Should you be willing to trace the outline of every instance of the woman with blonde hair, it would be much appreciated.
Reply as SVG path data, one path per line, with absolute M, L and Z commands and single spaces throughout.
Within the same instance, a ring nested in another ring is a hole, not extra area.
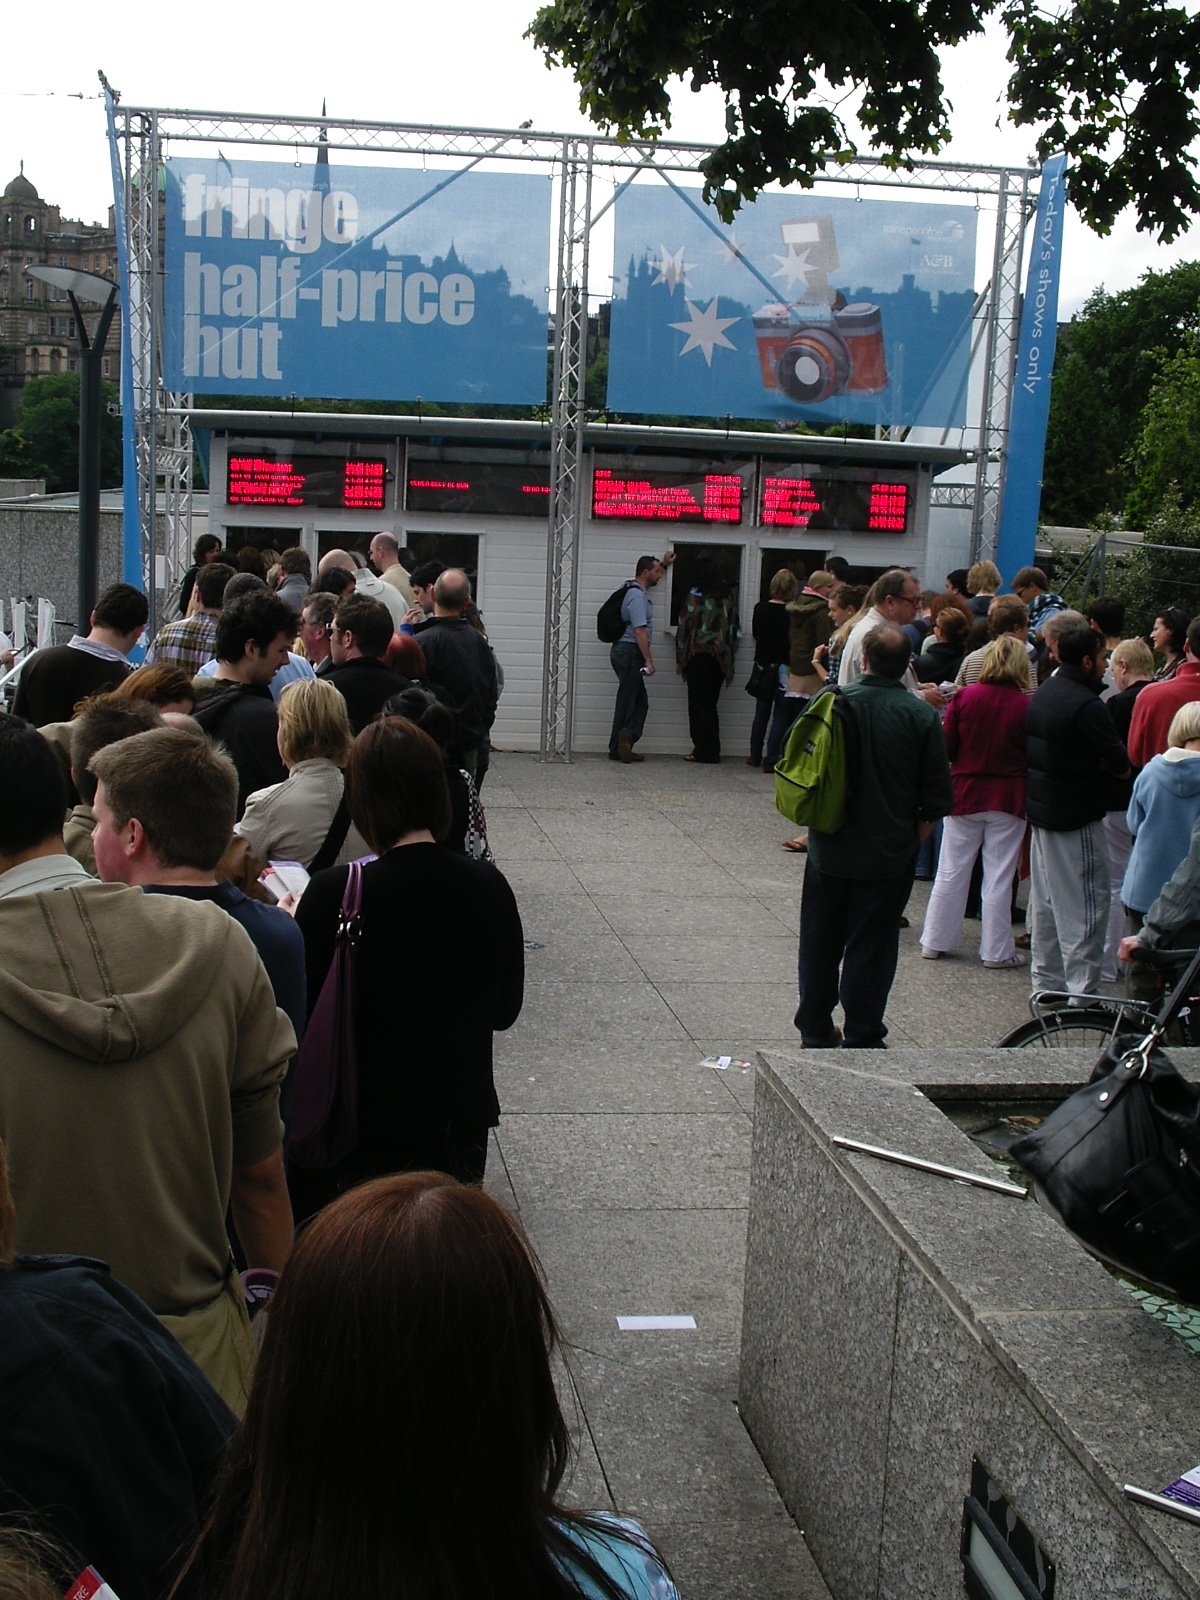
M 333 684 L 323 679 L 309 679 L 286 685 L 279 700 L 277 745 L 289 777 L 283 782 L 251 793 L 236 829 L 260 861 L 282 860 L 298 862 L 311 870 L 349 863 L 370 853 L 369 847 L 350 819 L 344 796 L 344 770 L 353 746 L 345 700 Z
M 1167 752 L 1154 756 L 1135 779 L 1126 818 L 1134 843 L 1121 887 L 1121 901 L 1131 919 L 1130 933 L 1139 931 L 1145 916 L 1188 852 L 1192 829 L 1200 813 L 1200 707 L 1200 701 L 1190 701 L 1181 706 L 1170 723 Z
M 971 598 L 968 603 L 971 612 L 974 616 L 986 618 L 992 601 L 1002 582 L 1001 574 L 995 564 L 988 560 L 974 562 L 969 570 L 967 578 L 967 589 Z
M 837 683 L 842 655 L 851 633 L 870 608 L 872 591 L 863 586 L 840 584 L 830 590 L 827 601 L 833 631 L 827 645 L 818 649 L 814 654 L 819 670 L 824 670 L 826 681 Z
M 931 960 L 954 950 L 959 943 L 973 865 L 982 850 L 983 866 L 981 961 L 988 968 L 1017 968 L 1026 960 L 1016 949 L 1011 924 L 1011 889 L 1025 833 L 1026 750 L 1029 662 L 1022 642 L 1007 633 L 988 646 L 978 683 L 955 691 L 943 727 L 954 786 L 954 808 L 946 819 L 938 866 L 921 936 L 921 954 Z

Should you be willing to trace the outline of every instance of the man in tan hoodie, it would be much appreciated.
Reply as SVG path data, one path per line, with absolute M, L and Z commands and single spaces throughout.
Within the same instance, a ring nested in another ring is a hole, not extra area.
M 292 1220 L 283 1173 L 279 1089 L 296 1036 L 277 1008 L 262 964 L 246 933 L 217 905 L 144 895 L 140 889 L 94 882 L 62 846 L 66 790 L 55 753 L 31 726 L 12 716 L 0 719 L 0 1135 L 7 1147 L 22 1252 L 97 1256 L 175 1333 L 235 1411 L 243 1411 L 254 1356 L 246 1308 L 224 1230 L 230 1209 L 249 1266 L 281 1271 L 292 1246 Z

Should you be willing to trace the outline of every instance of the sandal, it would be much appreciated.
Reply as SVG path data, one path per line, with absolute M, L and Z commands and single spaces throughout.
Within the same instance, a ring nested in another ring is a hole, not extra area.
M 794 853 L 806 853 L 808 849 L 808 843 L 807 836 L 804 836 L 782 841 L 781 847 L 785 850 Z

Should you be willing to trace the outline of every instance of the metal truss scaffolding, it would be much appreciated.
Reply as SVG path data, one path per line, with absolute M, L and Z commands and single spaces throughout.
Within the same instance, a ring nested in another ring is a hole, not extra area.
M 165 393 L 161 375 L 163 315 L 162 223 L 163 163 L 168 146 L 275 147 L 298 154 L 303 149 L 456 162 L 468 167 L 485 161 L 531 163 L 549 172 L 558 186 L 559 204 L 554 306 L 550 452 L 551 481 L 546 578 L 541 752 L 543 760 L 571 760 L 579 550 L 585 491 L 586 359 L 589 304 L 606 297 L 588 288 L 591 231 L 625 185 L 643 172 L 695 176 L 712 146 L 666 142 L 623 143 L 600 137 L 507 130 L 136 107 L 117 103 L 113 111 L 122 158 L 130 285 L 123 326 L 132 353 L 136 454 L 143 535 L 143 570 L 148 595 L 171 593 L 190 559 L 192 494 L 189 396 Z M 878 160 L 864 159 L 832 168 L 817 181 L 821 186 L 891 188 L 969 195 L 997 204 L 992 280 L 978 300 L 985 351 L 975 487 L 957 485 L 952 503 L 972 506 L 972 558 L 993 552 L 1001 501 L 1020 302 L 1020 275 L 1025 229 L 1033 207 L 1031 170 L 930 162 L 894 170 Z M 601 170 L 616 181 L 615 193 L 596 208 L 594 179 Z
M 570 760 L 572 740 L 578 552 L 583 501 L 586 361 L 587 345 L 587 294 L 593 165 L 587 141 L 564 140 L 560 176 L 559 254 L 556 293 L 555 338 L 552 388 L 550 497 L 541 745 L 542 760 Z
M 994 558 L 1003 495 L 1012 389 L 1016 364 L 1021 308 L 1020 278 L 1026 226 L 1031 210 L 1029 170 L 1005 171 L 1000 174 L 992 272 L 986 304 L 986 342 L 971 539 L 971 562 Z

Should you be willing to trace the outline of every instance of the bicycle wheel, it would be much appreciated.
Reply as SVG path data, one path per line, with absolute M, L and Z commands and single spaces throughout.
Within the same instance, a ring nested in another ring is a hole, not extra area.
M 1093 1049 L 1099 1054 L 1110 1044 L 1115 1034 L 1124 1049 L 1140 1041 L 1147 1029 L 1132 1018 L 1104 1007 L 1063 1008 L 1018 1025 L 996 1042 L 1002 1048 Z

